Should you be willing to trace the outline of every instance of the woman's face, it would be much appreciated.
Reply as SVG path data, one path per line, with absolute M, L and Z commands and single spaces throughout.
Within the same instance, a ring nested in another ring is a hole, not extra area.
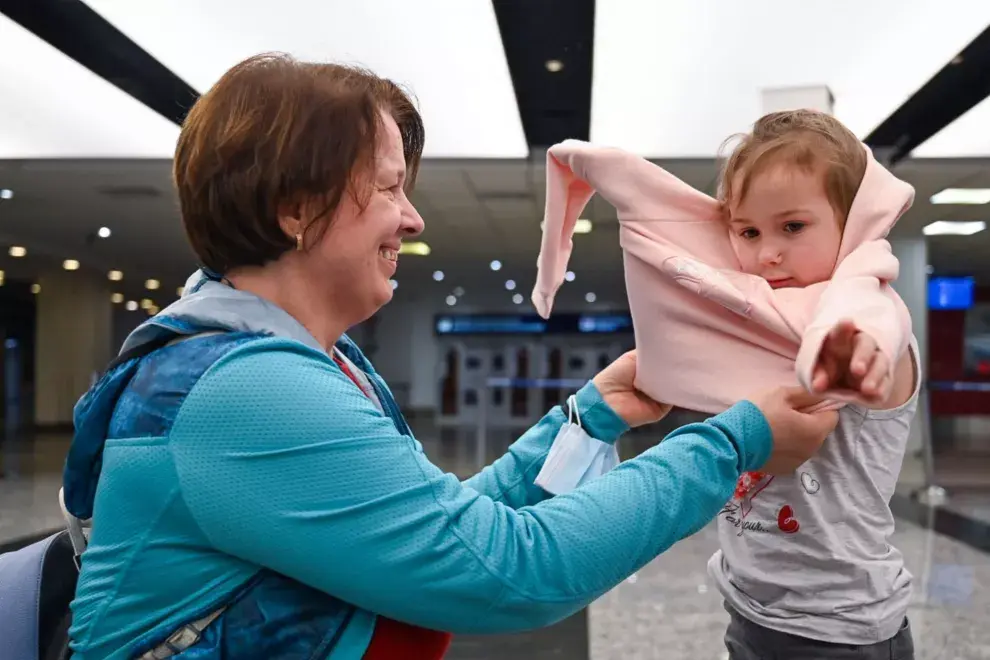
M 329 227 L 317 244 L 310 247 L 304 257 L 313 276 L 326 283 L 329 294 L 333 297 L 332 308 L 361 321 L 371 316 L 392 298 L 393 292 L 390 280 L 395 276 L 401 239 L 421 234 L 425 223 L 404 193 L 406 171 L 401 134 L 394 118 L 384 114 L 372 170 L 356 180 L 357 185 L 371 187 L 363 210 L 351 194 L 345 193 Z

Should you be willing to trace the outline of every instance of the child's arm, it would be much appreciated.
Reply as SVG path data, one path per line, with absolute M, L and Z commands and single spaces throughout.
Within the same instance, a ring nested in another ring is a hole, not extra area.
M 866 243 L 852 252 L 843 260 L 823 293 L 814 317 L 804 333 L 797 360 L 797 374 L 801 383 L 810 391 L 822 393 L 828 396 L 870 405 L 885 401 L 890 394 L 894 369 L 907 347 L 911 333 L 911 320 L 906 306 L 889 284 L 897 277 L 899 265 L 885 239 Z

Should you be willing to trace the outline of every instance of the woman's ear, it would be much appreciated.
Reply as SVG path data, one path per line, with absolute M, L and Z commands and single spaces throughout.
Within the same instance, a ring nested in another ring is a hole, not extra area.
M 297 240 L 296 237 L 304 233 L 305 225 L 303 218 L 304 205 L 294 200 L 293 202 L 284 202 L 280 204 L 277 211 L 278 215 L 278 220 L 280 227 L 287 237 L 294 241 Z

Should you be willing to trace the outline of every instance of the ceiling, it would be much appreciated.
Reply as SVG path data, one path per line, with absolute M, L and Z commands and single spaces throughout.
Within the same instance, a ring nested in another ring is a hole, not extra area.
M 67 257 L 81 262 L 83 270 L 123 270 L 126 276 L 120 290 L 131 297 L 140 296 L 145 278 L 162 279 L 162 294 L 171 295 L 196 266 L 185 240 L 170 179 L 169 160 L 44 160 L 40 161 L 0 161 L 0 187 L 16 191 L 13 199 L 0 201 L 0 266 L 10 279 L 36 276 L 45 268 L 58 267 Z M 503 291 L 506 279 L 513 279 L 526 299 L 534 281 L 545 190 L 545 169 L 542 160 L 426 160 L 413 199 L 427 223 L 422 239 L 432 248 L 429 256 L 404 255 L 400 260 L 398 299 L 444 297 L 455 287 Z M 922 226 L 937 220 L 987 220 L 988 206 L 934 206 L 928 199 L 946 187 L 990 187 L 990 160 L 962 159 L 908 159 L 893 168 L 896 174 L 916 187 L 916 203 L 898 224 L 892 237 L 921 236 Z M 563 287 L 560 304 L 578 303 L 589 290 L 621 300 L 623 288 L 622 261 L 614 209 L 597 196 L 582 216 L 594 221 L 591 233 L 576 236 L 571 268 L 577 275 L 574 284 Z M 990 230 L 971 236 L 929 237 L 930 264 L 940 273 L 971 274 L 990 285 Z M 696 188 L 713 194 L 716 171 L 715 160 L 658 160 L 661 165 Z M 10 245 L 26 246 L 29 256 L 17 260 L 5 254 Z M 102 225 L 112 230 L 110 238 L 100 240 L 95 234 Z M 488 266 L 493 259 L 503 263 L 497 274 Z M 445 273 L 442 283 L 433 280 L 435 269 Z
M 947 186 L 990 187 L 990 5 L 984 0 L 835 0 L 827 9 L 780 0 L 757 0 L 738 6 L 715 0 L 653 4 L 629 0 L 462 0 L 381 0 L 373 4 L 328 0 L 283 0 L 276 11 L 264 0 L 144 0 L 0 0 L 0 187 L 15 191 L 14 199 L 0 201 L 0 244 L 27 246 L 28 257 L 16 260 L 0 251 L 0 265 L 8 279 L 29 279 L 71 257 L 101 275 L 112 268 L 126 272 L 119 289 L 131 298 L 145 295 L 142 284 L 149 276 L 163 280 L 160 296 L 172 295 L 195 265 L 179 223 L 169 161 L 184 113 L 228 66 L 257 51 L 286 50 L 300 57 L 362 64 L 406 84 L 418 99 L 427 129 L 426 155 L 414 201 L 426 220 L 431 256 L 403 256 L 398 275 L 398 299 L 441 299 L 455 287 L 505 297 L 508 278 L 528 300 L 539 246 L 547 146 L 571 137 L 612 144 L 646 155 L 695 187 L 712 193 L 719 142 L 760 115 L 760 90 L 782 86 L 827 85 L 835 96 L 835 112 L 917 189 L 916 204 L 895 229 L 895 235 L 919 236 L 923 225 L 938 219 L 988 219 L 990 206 L 932 206 L 927 198 Z M 595 223 L 591 234 L 575 236 L 574 283 L 563 286 L 557 305 L 581 302 L 588 291 L 622 301 L 623 283 L 617 224 L 610 206 L 596 198 L 584 215 Z M 971 273 L 990 284 L 990 231 L 970 237 L 930 238 L 931 264 L 942 273 Z M 102 225 L 113 231 L 105 241 L 94 234 Z M 497 273 L 488 268 L 494 258 L 504 263 Z M 433 280 L 434 270 L 444 270 L 443 282 Z

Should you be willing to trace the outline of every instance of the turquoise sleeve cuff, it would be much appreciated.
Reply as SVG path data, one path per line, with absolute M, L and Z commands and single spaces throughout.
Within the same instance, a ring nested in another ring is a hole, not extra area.
M 740 444 L 737 448 L 741 462 L 740 471 L 757 470 L 764 465 L 771 455 L 773 447 L 773 439 L 772 430 L 762 411 L 750 401 L 741 401 L 711 420 L 724 427 L 728 436 Z
M 581 423 L 591 437 L 609 444 L 613 443 L 624 433 L 629 430 L 629 426 L 604 400 L 601 394 L 593 382 L 591 380 L 576 393 L 577 409 Z

